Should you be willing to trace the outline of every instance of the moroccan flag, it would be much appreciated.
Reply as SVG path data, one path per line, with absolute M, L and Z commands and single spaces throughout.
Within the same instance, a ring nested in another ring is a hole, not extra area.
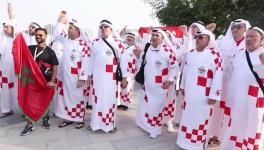
M 27 46 L 22 34 L 19 34 L 15 39 L 13 45 L 13 52 L 15 72 L 18 77 L 18 103 L 24 114 L 30 119 L 34 121 L 39 121 L 47 112 L 50 103 L 53 97 L 54 89 L 48 87 L 45 78 L 36 62 L 34 61 L 33 57 L 30 52 L 29 48 Z

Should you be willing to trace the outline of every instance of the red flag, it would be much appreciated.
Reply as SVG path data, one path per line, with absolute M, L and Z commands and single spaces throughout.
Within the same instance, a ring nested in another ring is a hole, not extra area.
M 36 62 L 34 61 L 33 57 L 30 52 L 29 48 L 28 48 L 22 35 L 20 33 L 15 39 L 13 43 L 13 52 L 15 72 L 18 76 L 18 103 L 25 115 L 34 121 L 38 121 L 45 113 L 47 110 L 52 99 L 54 93 L 54 89 L 48 87 L 45 78 Z
M 178 26 L 165 26 L 161 27 L 154 27 L 157 28 L 164 30 L 164 29 L 167 30 L 172 31 L 170 32 L 175 32 L 177 38 L 179 38 L 183 37 L 183 35 L 182 31 L 180 31 Z M 143 36 L 143 33 L 147 33 L 149 31 L 149 27 L 140 27 L 138 31 L 141 37 Z

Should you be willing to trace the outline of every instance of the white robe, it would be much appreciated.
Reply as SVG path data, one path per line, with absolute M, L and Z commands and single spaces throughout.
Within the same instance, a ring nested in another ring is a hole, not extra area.
M 223 134 L 228 126 L 228 125 L 230 121 L 230 115 L 228 110 L 231 108 L 226 104 L 227 94 L 227 90 L 228 84 L 230 80 L 232 71 L 232 62 L 235 54 L 240 50 L 245 48 L 245 40 L 241 41 L 241 43 L 237 46 L 236 42 L 233 39 L 233 37 L 229 38 L 227 37 L 223 37 L 219 43 L 219 51 L 223 59 L 223 77 L 222 90 L 221 101 L 216 103 L 214 106 L 214 110 L 213 112 L 211 125 L 209 133 L 213 136 L 217 136 L 220 141 L 222 140 L 223 136 Z M 228 38 L 229 40 L 225 39 Z
M 13 42 L 14 38 L 9 37 L 4 34 L 4 32 L 3 32 L 1 33 L 0 34 L 0 44 L 1 42 L 0 49 L 0 56 L 1 54 L 0 63 L 0 82 L 1 92 L 0 96 L 1 96 L 0 100 L 1 104 L 1 111 L 2 113 L 6 113 L 18 109 L 17 92 L 17 79 L 15 75 L 14 68 L 14 64 L 12 52 Z
M 175 53 L 169 48 L 166 45 L 162 44 L 157 48 L 153 48 L 151 45 L 149 48 L 146 55 L 146 63 L 144 71 L 145 82 L 144 85 L 139 102 L 136 117 L 136 124 L 144 130 L 151 134 L 151 136 L 156 136 L 161 134 L 161 128 L 163 124 L 163 118 L 164 114 L 163 114 L 165 103 L 168 98 L 168 93 L 174 88 L 171 85 L 169 89 L 163 89 L 162 86 L 164 81 L 175 81 L 176 76 L 179 70 L 179 67 L 177 62 Z M 158 49 L 158 51 L 153 51 L 154 49 Z
M 181 87 L 185 91 L 184 102 L 180 125 L 177 143 L 180 147 L 185 149 L 192 150 L 199 150 L 203 149 L 204 143 L 206 142 L 208 128 L 213 109 L 213 105 L 208 105 L 208 99 L 220 101 L 222 81 L 222 70 L 221 59 L 219 53 L 213 49 L 206 48 L 201 52 L 199 52 L 195 49 L 187 53 L 186 60 L 183 72 L 183 76 L 182 80 Z
M 92 106 L 93 106 L 90 125 L 92 130 L 96 130 L 101 129 L 106 132 L 113 130 L 116 126 L 116 114 L 118 91 L 118 86 L 117 81 L 115 76 L 117 64 L 117 62 L 112 51 L 108 45 L 101 39 L 103 38 L 99 38 L 93 41 L 92 50 L 90 70 L 89 75 L 93 75 L 92 96 Z M 114 37 L 110 37 L 106 39 L 112 46 L 115 50 L 117 56 L 119 59 L 124 48 L 122 42 L 118 39 Z
M 233 69 L 230 81 L 228 88 L 228 95 L 226 103 L 230 108 L 231 121 L 229 127 L 225 133 L 224 138 L 221 144 L 220 149 L 225 150 L 230 149 L 239 150 L 243 149 L 258 150 L 263 150 L 264 138 L 264 105 L 263 94 L 255 78 L 248 65 L 246 58 L 245 50 L 240 50 L 234 58 L 232 65 Z M 249 53 L 250 58 L 253 66 L 260 64 L 259 55 L 264 52 L 264 48 L 261 48 Z M 264 76 L 263 75 L 259 75 L 263 82 Z
M 79 122 L 83 122 L 85 111 L 85 104 L 86 100 L 85 97 L 86 87 L 77 88 L 77 80 L 87 80 L 90 55 L 91 52 L 89 44 L 82 39 L 78 38 L 74 40 L 69 39 L 67 36 L 63 36 L 60 40 L 63 44 L 63 55 L 62 60 L 60 66 L 61 76 L 61 80 L 58 80 L 57 85 L 57 89 L 59 94 L 54 109 L 55 115 L 61 118 L 72 121 Z
M 37 45 L 37 43 L 34 34 L 33 36 L 26 32 L 23 32 L 22 34 L 25 40 L 27 45 L 29 46 L 30 45 Z
M 127 78 L 128 84 L 126 88 L 120 88 L 120 101 L 119 103 L 123 105 L 127 106 L 132 103 L 132 92 L 134 84 L 134 78 L 137 68 L 136 68 L 137 63 L 137 59 L 133 52 L 133 51 L 136 47 L 134 45 L 130 46 L 126 45 L 126 49 L 124 51 L 122 55 L 122 57 L 121 64 L 123 69 L 124 67 L 124 70 L 122 70 L 122 75 Z

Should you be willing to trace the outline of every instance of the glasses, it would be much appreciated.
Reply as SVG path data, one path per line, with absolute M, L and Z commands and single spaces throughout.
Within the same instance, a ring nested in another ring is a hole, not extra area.
M 206 36 L 199 35 L 194 38 L 196 39 L 200 39 L 200 40 L 206 37 L 208 36 Z
M 69 29 L 74 29 L 74 27 L 73 26 L 69 26 Z
M 110 26 L 100 26 L 100 29 L 105 28 L 105 29 L 109 27 Z
M 232 27 L 231 25 L 231 30 L 236 30 L 234 29 L 239 30 L 244 27 L 241 25 L 233 25 Z

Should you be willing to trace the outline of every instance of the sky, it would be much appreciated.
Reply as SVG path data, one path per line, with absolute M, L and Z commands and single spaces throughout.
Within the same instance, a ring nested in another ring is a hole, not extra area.
M 100 21 L 104 19 L 111 21 L 115 29 L 122 29 L 125 25 L 132 29 L 136 29 L 143 26 L 159 26 L 159 21 L 151 16 L 152 11 L 151 7 L 142 0 L 0 0 L 0 22 L 4 22 L 8 18 L 7 9 L 7 2 L 11 2 L 16 20 L 17 20 L 22 28 L 27 28 L 28 24 L 32 21 L 38 22 L 42 25 L 49 24 L 56 24 L 57 19 L 59 14 L 61 10 L 66 10 L 71 18 L 76 18 L 83 28 L 93 30 L 97 30 Z

